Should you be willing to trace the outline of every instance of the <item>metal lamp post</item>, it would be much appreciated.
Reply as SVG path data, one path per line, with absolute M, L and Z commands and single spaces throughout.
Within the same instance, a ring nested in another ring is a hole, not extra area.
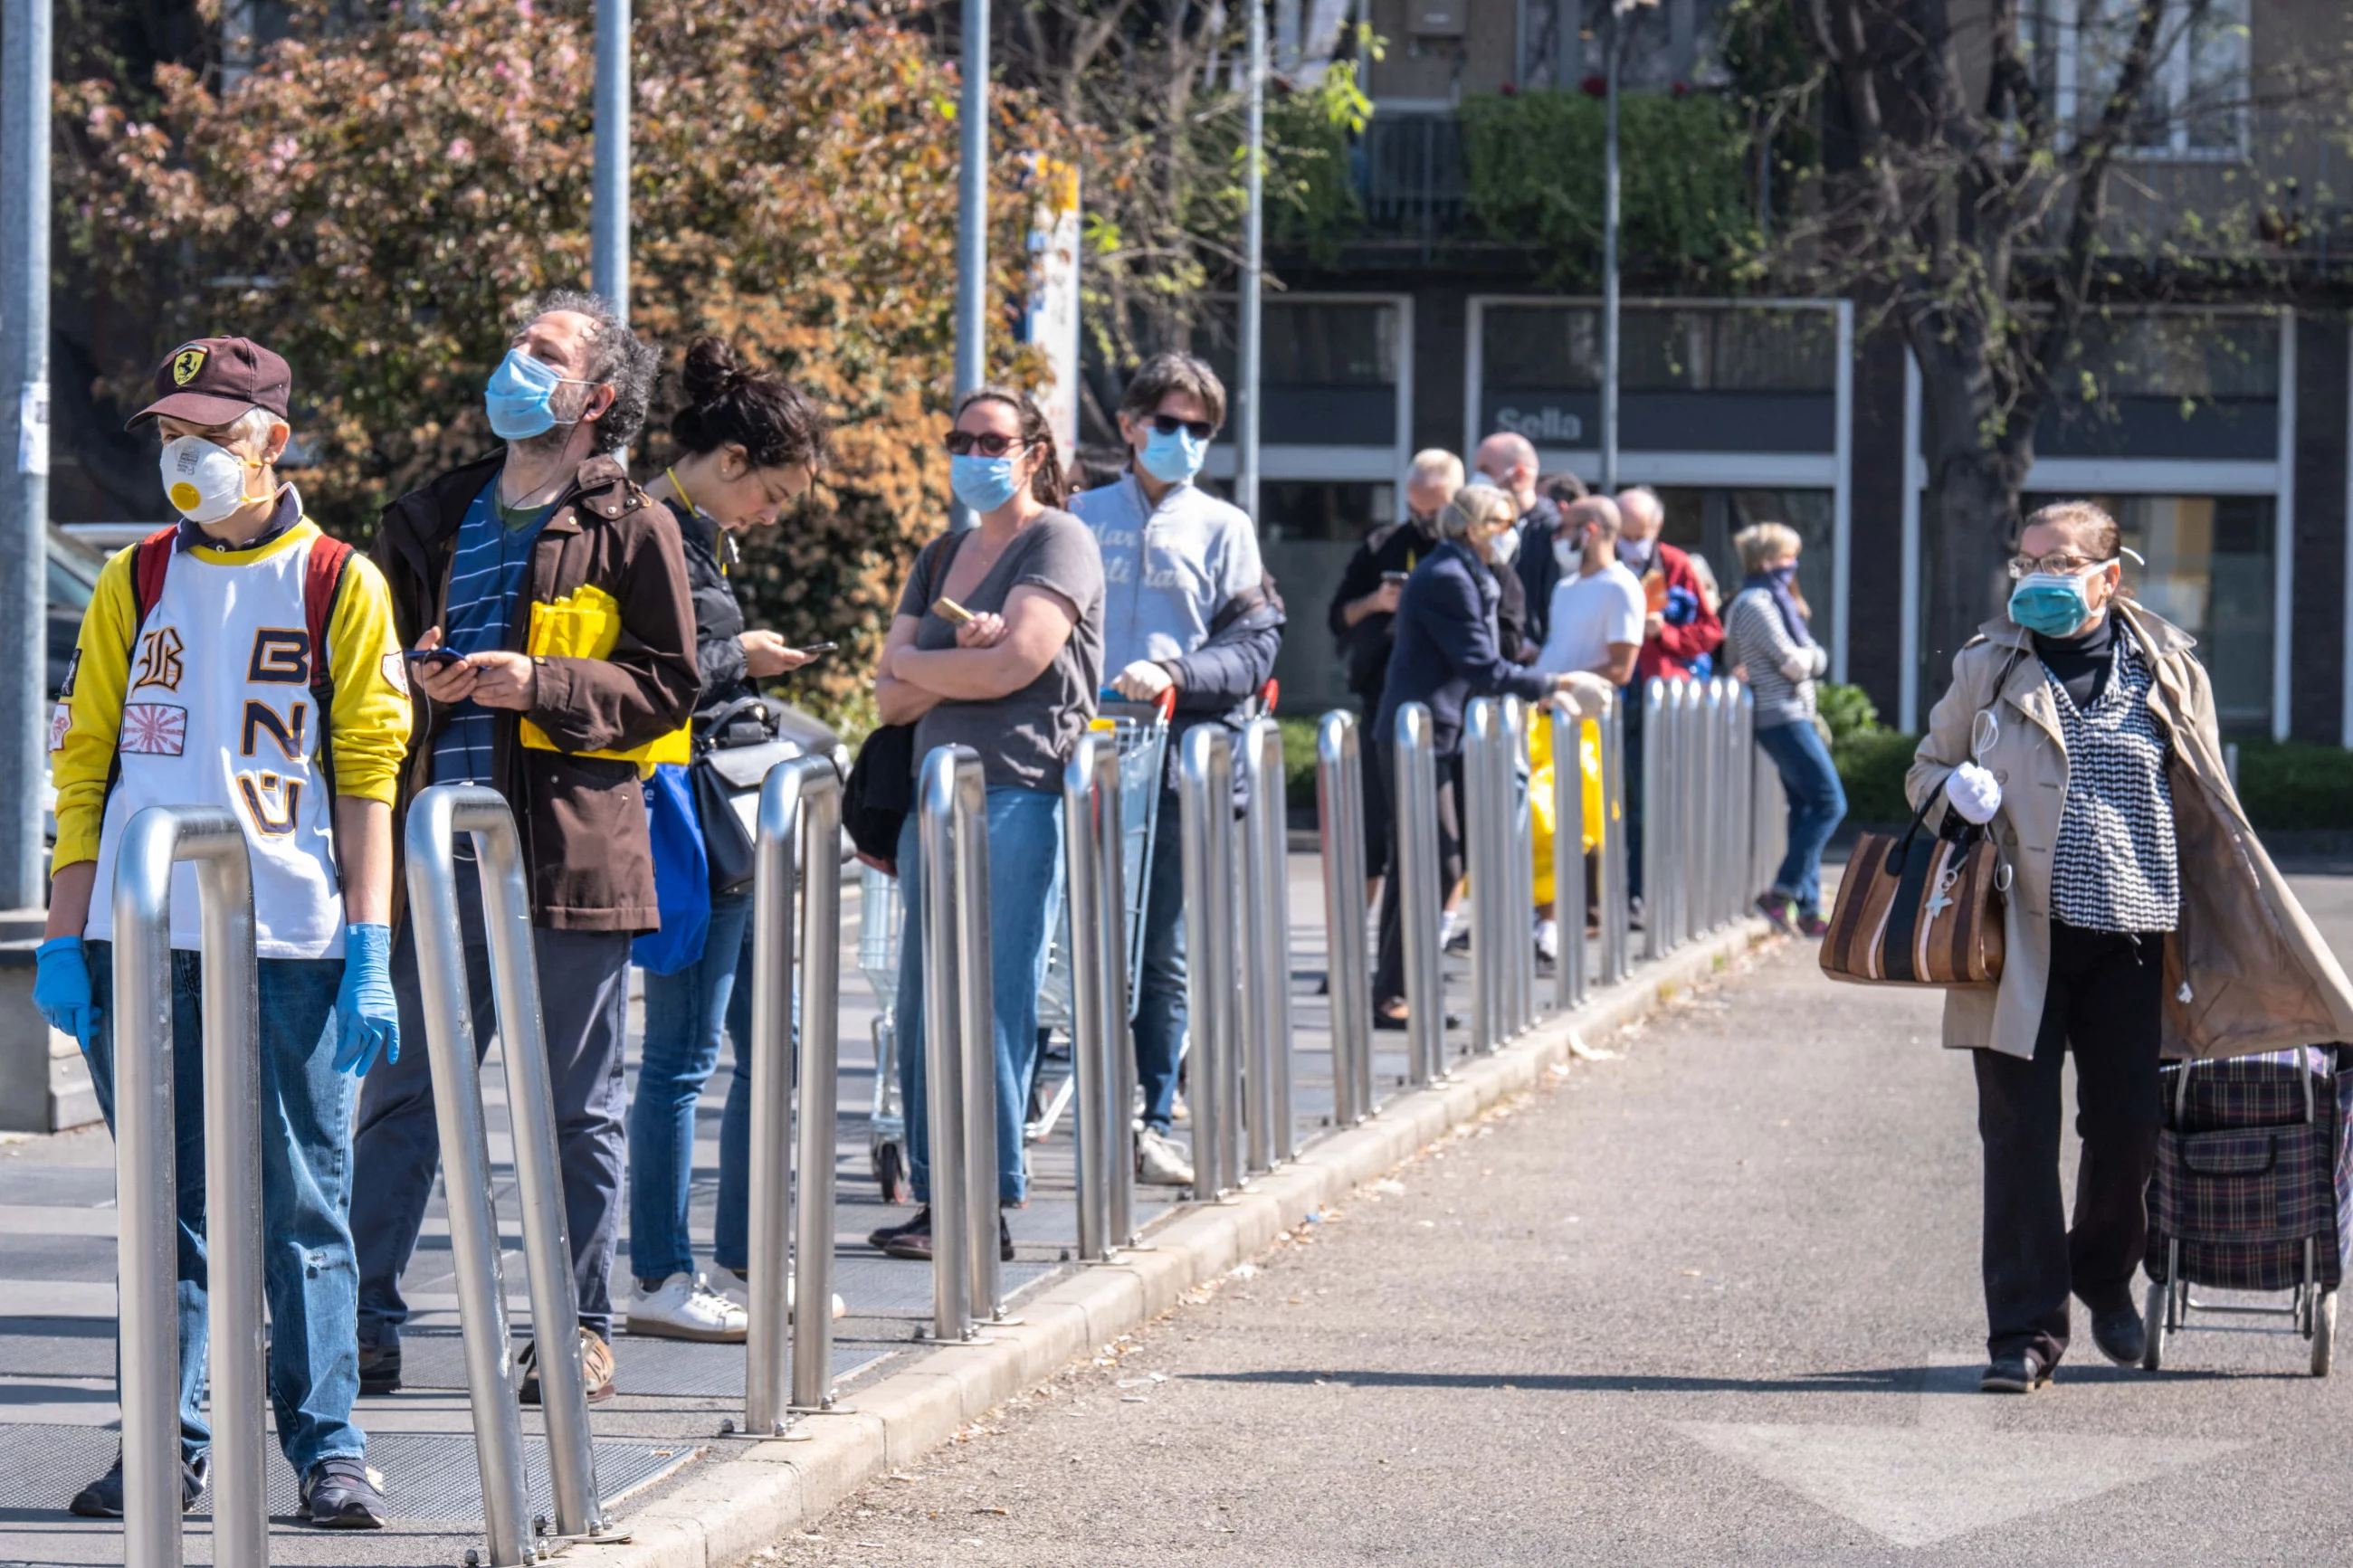
M 592 225 L 592 288 L 613 305 L 621 321 L 628 321 L 629 306 L 631 73 L 630 66 L 631 0 L 596 0 L 595 110 Z
M 988 0 L 965 0 L 963 6 L 962 79 L 960 109 L 960 151 L 954 376 L 955 395 L 982 384 L 986 378 L 986 293 L 987 265 L 987 186 L 990 15 Z M 960 530 L 975 526 L 978 519 L 959 501 L 952 506 L 952 527 Z
M 1263 0 L 1248 0 L 1247 121 L 1245 157 L 1246 204 L 1243 266 L 1239 302 L 1237 458 L 1235 503 L 1255 521 L 1259 510 L 1261 353 L 1261 300 L 1263 265 L 1263 206 L 1264 97 L 1267 70 L 1268 37 Z
M 41 776 L 43 769 L 48 439 L 49 237 L 52 41 L 52 0 L 7 0 L 0 22 L 0 58 L 6 74 L 0 94 L 0 425 L 13 439 L 0 445 L 0 473 L 6 475 L 0 522 L 0 620 L 16 652 L 5 660 L 10 675 L 0 685 L 0 791 L 10 804 L 0 827 L 0 909 L 37 909 L 45 903 Z
M 1611 0 L 1609 30 L 1605 51 L 1605 81 L 1606 120 L 1603 308 L 1603 361 L 1599 483 L 1605 493 L 1618 488 L 1618 463 L 1620 346 L 1619 240 L 1620 194 L 1619 78 L 1629 13 L 1639 7 L 1656 5 L 1658 0 Z

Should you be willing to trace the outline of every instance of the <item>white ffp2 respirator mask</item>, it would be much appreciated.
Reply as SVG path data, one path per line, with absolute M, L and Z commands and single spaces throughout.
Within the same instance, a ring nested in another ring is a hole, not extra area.
M 269 499 L 245 493 L 245 470 L 249 467 L 260 467 L 210 441 L 193 436 L 178 437 L 164 446 L 159 464 L 167 499 L 176 510 L 198 524 L 219 521 L 244 506 Z

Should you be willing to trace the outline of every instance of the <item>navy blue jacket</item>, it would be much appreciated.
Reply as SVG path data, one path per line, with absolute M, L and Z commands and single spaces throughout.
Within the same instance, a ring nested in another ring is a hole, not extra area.
M 1258 589 L 1245 592 L 1227 603 L 1211 621 L 1207 639 L 1189 654 L 1162 663 L 1176 681 L 1176 697 L 1163 775 L 1163 789 L 1174 793 L 1179 784 L 1183 735 L 1200 723 L 1218 722 L 1237 732 L 1249 716 L 1249 706 L 1272 674 L 1288 615 L 1271 576 L 1264 576 Z M 1247 807 L 1246 772 L 1238 764 L 1234 772 L 1237 812 Z
M 1496 616 L 1500 593 L 1492 571 L 1466 545 L 1450 540 L 1440 544 L 1415 571 L 1404 587 L 1393 628 L 1394 641 L 1375 733 L 1379 745 L 1392 745 L 1397 711 L 1406 702 L 1422 702 L 1430 710 L 1434 754 L 1446 758 L 1460 752 L 1466 709 L 1473 697 L 1514 695 L 1533 702 L 1551 689 L 1551 679 L 1507 659 L 1500 649 Z

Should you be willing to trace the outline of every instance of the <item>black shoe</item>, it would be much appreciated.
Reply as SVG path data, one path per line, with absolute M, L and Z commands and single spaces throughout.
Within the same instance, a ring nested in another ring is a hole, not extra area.
M 385 1526 L 388 1511 L 381 1489 L 381 1476 L 358 1458 L 334 1456 L 311 1467 L 302 1479 L 301 1489 L 301 1511 L 316 1527 L 327 1529 L 380 1529 Z
M 2113 1363 L 2120 1366 L 2136 1367 L 2141 1365 L 2147 1348 L 2147 1331 L 2141 1312 L 2129 1306 L 2092 1313 L 2092 1332 L 2095 1347 Z
M 931 1210 L 927 1205 L 919 1208 L 912 1218 L 899 1225 L 881 1227 L 869 1234 L 868 1244 L 890 1256 L 900 1256 L 891 1251 L 892 1244 L 900 1238 L 919 1232 L 924 1238 L 925 1257 L 928 1257 L 928 1241 L 931 1226 Z
M 2011 1355 L 1995 1358 L 1981 1375 L 1980 1392 L 2008 1394 L 2029 1394 L 2050 1383 L 2052 1370 L 2036 1352 L 2030 1351 Z
M 386 1395 L 396 1392 L 402 1387 L 402 1351 L 396 1338 L 388 1342 L 374 1344 L 363 1343 L 358 1350 L 360 1393 L 364 1395 Z
M 77 1493 L 69 1503 L 69 1511 L 78 1517 L 116 1519 L 123 1517 L 124 1500 L 123 1462 L 120 1451 L 108 1471 Z M 182 1463 L 182 1512 L 191 1510 L 206 1489 L 209 1468 L 208 1458 L 201 1456 L 194 1463 Z
M 1647 915 L 1644 900 L 1638 895 L 1629 898 L 1628 929 L 1632 931 L 1645 931 Z
M 1391 1013 L 1377 1006 L 1373 1016 L 1373 1026 L 1377 1031 L 1404 1032 L 1408 1027 L 1408 1016 L 1403 1013 Z
M 1009 1226 L 1000 1210 L 1000 1261 L 1010 1262 L 1015 1260 L 1015 1247 L 1009 1232 Z

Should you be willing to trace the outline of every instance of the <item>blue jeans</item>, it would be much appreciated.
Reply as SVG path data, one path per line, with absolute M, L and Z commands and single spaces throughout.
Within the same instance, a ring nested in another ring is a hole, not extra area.
M 628 1112 L 629 1239 L 632 1273 L 640 1280 L 658 1281 L 694 1268 L 688 1221 L 697 1101 L 719 1058 L 723 1034 L 733 1036 L 733 1068 L 720 1124 L 719 1186 L 713 1257 L 719 1268 L 748 1269 L 748 1173 L 750 1094 L 750 895 L 713 896 L 702 958 L 676 973 L 644 977 L 644 1035 L 641 1064 Z
M 1183 1043 L 1187 1029 L 1187 975 L 1179 804 L 1176 792 L 1164 790 L 1158 806 L 1152 857 L 1146 874 L 1144 935 L 1133 1033 L 1145 1125 L 1164 1134 L 1171 1129 Z
M 268 1385 L 281 1450 L 298 1478 L 324 1458 L 364 1455 L 365 1435 L 350 1418 L 358 1389 L 356 1321 L 357 1275 L 348 1222 L 355 1080 L 333 1068 L 331 1025 L 344 967 L 342 960 L 263 960 L 259 963 L 263 1286 L 270 1322 Z M 175 951 L 172 956 L 174 1152 L 177 1220 L 177 1327 L 181 1376 L 180 1412 L 183 1457 L 191 1461 L 209 1449 L 209 1430 L 200 1406 L 206 1384 L 207 1280 L 201 1000 L 198 953 Z M 92 989 L 103 1014 L 89 1058 L 95 1092 L 111 1129 L 114 1122 L 111 943 L 85 943 Z
M 991 963 L 997 1086 L 996 1117 L 1000 1202 L 1017 1204 L 1026 1200 L 1022 1135 L 1039 1048 L 1037 996 L 1044 976 L 1050 931 L 1060 921 L 1062 868 L 1060 794 L 992 787 L 987 795 Z M 918 1202 L 929 1202 L 928 1139 L 923 1024 L 923 892 L 918 816 L 911 812 L 901 836 L 897 860 L 904 915 L 894 1017 L 912 1184 Z
M 1788 801 L 1788 849 L 1769 891 L 1788 897 L 1802 915 L 1820 912 L 1820 864 L 1824 845 L 1846 814 L 1847 801 L 1827 746 L 1812 723 L 1800 721 L 1756 731 L 1756 742 L 1778 765 Z

